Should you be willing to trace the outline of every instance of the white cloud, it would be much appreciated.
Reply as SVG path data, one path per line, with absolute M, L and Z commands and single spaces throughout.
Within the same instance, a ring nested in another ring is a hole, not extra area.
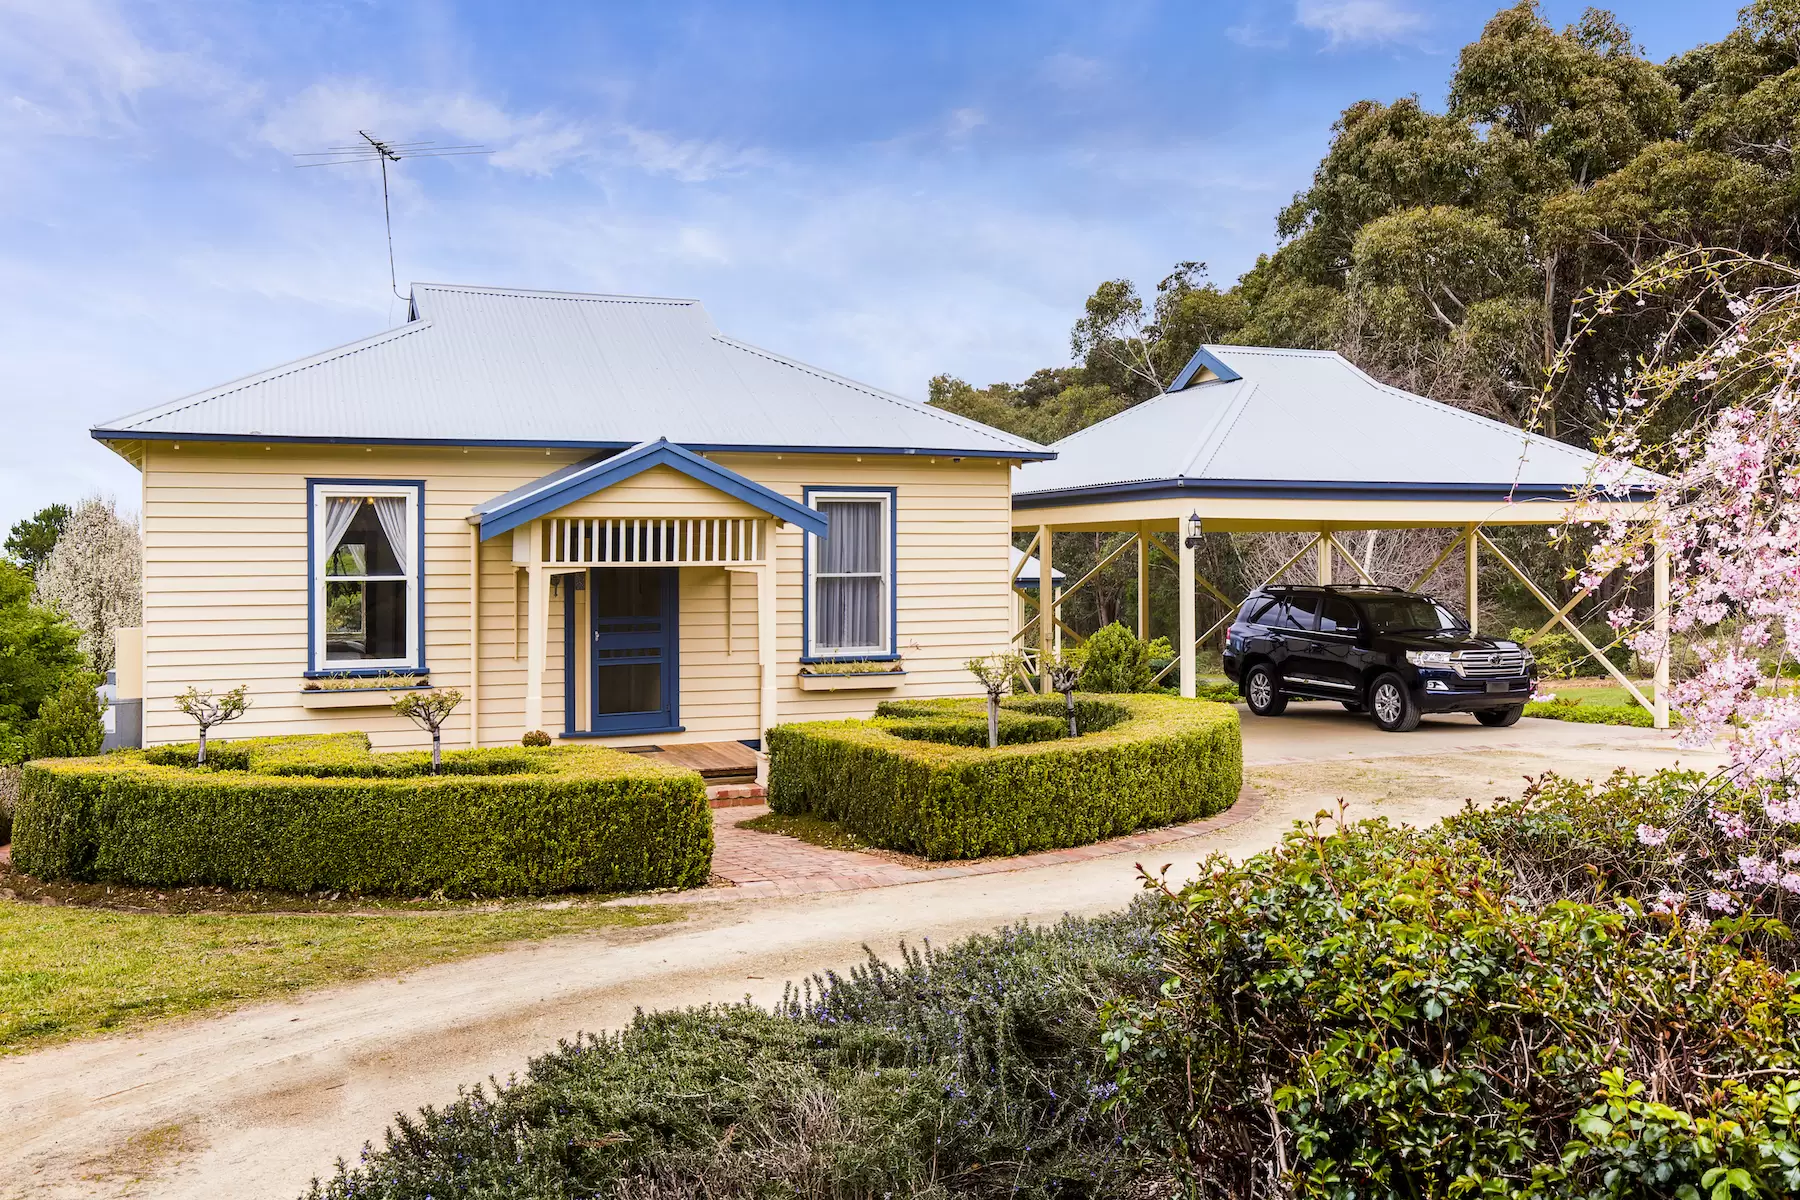
M 949 139 L 956 141 L 967 139 L 975 130 L 988 123 L 987 117 L 980 109 L 969 107 L 962 107 L 951 112 L 946 128 L 946 134 Z
M 1327 35 L 1331 47 L 1360 43 L 1383 43 L 1410 40 L 1423 31 L 1427 23 L 1424 15 L 1392 0 L 1299 0 L 1296 9 L 1296 21 L 1302 28 Z
M 731 146 L 723 143 L 701 139 L 680 139 L 656 130 L 627 125 L 618 128 L 616 134 L 626 149 L 625 162 L 651 174 L 668 176 L 682 182 L 704 182 L 766 164 L 769 157 L 757 149 Z

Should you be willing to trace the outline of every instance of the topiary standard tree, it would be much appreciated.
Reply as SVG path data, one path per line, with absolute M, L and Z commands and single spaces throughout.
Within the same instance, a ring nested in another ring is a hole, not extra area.
M 990 749 L 999 746 L 999 700 L 1011 689 L 1013 678 L 1024 669 L 1024 660 L 1022 654 L 1003 652 L 965 661 L 965 668 L 982 683 L 987 695 L 988 743 Z
M 441 726 L 465 697 L 458 689 L 428 689 L 405 693 L 397 698 L 392 706 L 394 712 L 409 719 L 421 728 L 429 732 L 432 739 L 432 774 L 439 774 L 441 767 Z
M 1079 737 L 1074 694 L 1081 678 L 1086 656 L 1081 648 L 1071 648 L 1064 651 L 1051 666 L 1046 676 L 1049 686 L 1064 696 L 1068 717 L 1069 737 Z
M 210 728 L 240 718 L 250 706 L 246 686 L 241 684 L 222 695 L 215 698 L 211 690 L 202 691 L 192 687 L 176 698 L 176 707 L 196 721 L 199 727 L 197 765 L 205 765 L 207 736 Z

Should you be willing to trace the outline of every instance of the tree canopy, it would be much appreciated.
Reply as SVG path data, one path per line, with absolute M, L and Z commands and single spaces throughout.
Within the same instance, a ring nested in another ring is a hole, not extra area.
M 1794 154 L 1800 123 L 1800 0 L 1756 0 L 1725 37 L 1659 64 L 1647 61 L 1618 17 L 1594 9 L 1561 31 L 1547 23 L 1534 0 L 1500 10 L 1459 56 L 1441 113 L 1413 98 L 1359 101 L 1344 110 L 1310 184 L 1275 216 L 1275 247 L 1227 289 L 1207 281 L 1204 263 L 1179 262 L 1147 298 L 1130 279 L 1104 280 L 1088 299 L 1072 330 L 1073 366 L 1039 370 L 1024 383 L 977 388 L 947 375 L 932 380 L 930 402 L 1039 440 L 1053 440 L 1160 392 L 1203 342 L 1335 349 L 1385 382 L 1518 424 L 1529 420 L 1584 295 L 1619 283 L 1671 247 L 1714 244 L 1780 260 L 1794 258 L 1800 207 Z M 1584 446 L 1619 412 L 1631 369 L 1689 299 L 1674 294 L 1617 317 L 1583 342 L 1541 414 L 1545 432 Z M 1696 345 L 1710 337 L 1717 319 L 1703 307 L 1686 318 Z

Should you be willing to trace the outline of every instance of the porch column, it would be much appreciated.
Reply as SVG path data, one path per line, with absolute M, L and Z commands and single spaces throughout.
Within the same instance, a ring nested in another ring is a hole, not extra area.
M 1043 524 L 1039 528 L 1038 547 L 1039 569 L 1038 597 L 1039 671 L 1040 689 L 1047 695 L 1049 690 L 1048 674 L 1053 661 L 1057 612 L 1056 595 L 1053 583 L 1052 545 L 1053 539 L 1053 527 Z
M 549 577 L 544 566 L 534 562 L 527 570 L 527 681 L 524 710 L 525 731 L 544 730 L 544 694 L 548 640 L 549 610 Z
M 1670 577 L 1670 559 L 1667 541 L 1660 538 L 1655 541 L 1653 551 L 1653 628 L 1661 648 L 1654 666 L 1653 723 L 1656 729 L 1667 729 L 1669 725 L 1669 707 L 1668 694 L 1672 653 L 1668 641 L 1670 633 L 1669 607 Z
M 1465 580 L 1467 612 L 1471 635 L 1478 631 L 1479 584 L 1478 579 L 1479 564 L 1477 526 L 1470 524 L 1465 529 Z
M 1149 559 L 1150 547 L 1141 523 L 1136 538 L 1137 598 L 1137 635 L 1142 640 L 1148 640 L 1149 600 Z
M 480 746 L 480 678 L 481 656 L 480 578 L 481 542 L 479 524 L 471 524 L 470 563 L 470 651 L 469 688 L 469 744 L 472 749 Z
M 1329 531 L 1322 529 L 1319 534 L 1317 549 L 1317 584 L 1328 585 L 1333 582 L 1332 571 L 1333 571 L 1332 552 L 1333 541 Z
M 767 749 L 767 731 L 778 723 L 778 704 L 776 598 L 776 567 L 772 523 L 765 545 L 766 561 L 756 573 L 757 631 L 757 648 L 759 668 L 759 737 L 766 755 Z
M 1184 528 L 1184 519 L 1178 515 L 1177 528 L 1179 595 L 1179 636 L 1176 645 L 1179 667 L 1179 692 L 1183 698 L 1194 698 L 1197 693 L 1197 675 L 1195 653 L 1196 631 L 1196 551 L 1188 543 Z

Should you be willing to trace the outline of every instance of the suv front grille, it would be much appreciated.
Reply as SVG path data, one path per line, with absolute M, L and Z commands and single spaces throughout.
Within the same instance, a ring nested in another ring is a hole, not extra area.
M 1457 652 L 1451 659 L 1459 675 L 1467 678 L 1485 679 L 1490 678 L 1515 677 L 1526 674 L 1526 654 L 1520 650 L 1476 650 Z

